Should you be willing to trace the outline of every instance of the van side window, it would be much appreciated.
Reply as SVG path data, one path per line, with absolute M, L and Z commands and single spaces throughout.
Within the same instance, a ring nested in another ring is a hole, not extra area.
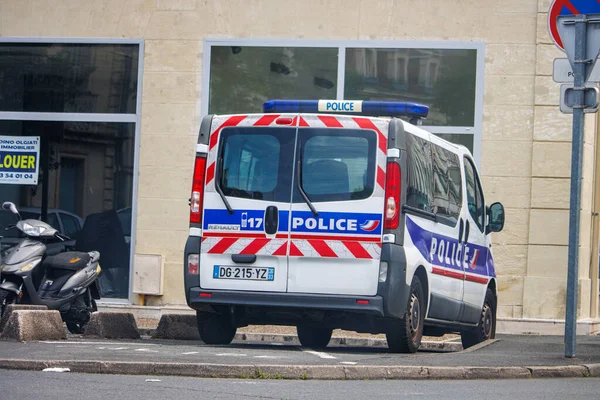
M 406 134 L 407 158 L 407 190 L 406 205 L 423 211 L 432 212 L 433 194 L 433 162 L 431 152 L 430 142 L 411 134 Z
M 458 220 L 459 215 L 462 207 L 462 191 L 460 163 L 458 155 L 447 150 L 438 145 L 432 144 L 433 162 L 434 193 L 433 204 L 433 212 L 447 218 L 450 223 L 454 226 Z
M 484 200 L 479 180 L 474 166 L 470 159 L 465 158 L 465 171 L 467 199 L 468 209 L 471 216 L 481 231 L 484 231 L 485 212 Z

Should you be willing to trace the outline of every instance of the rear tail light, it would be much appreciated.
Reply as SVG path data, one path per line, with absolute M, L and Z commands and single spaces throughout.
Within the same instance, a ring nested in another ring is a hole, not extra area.
M 361 305 L 366 305 L 370 304 L 370 301 L 369 300 L 359 299 L 357 301 L 356 299 L 356 304 Z
M 193 176 L 192 191 L 190 203 L 190 223 L 201 224 L 202 220 L 202 209 L 204 186 L 204 180 L 206 168 L 206 158 L 197 156 L 195 160 L 194 172 Z
M 199 271 L 199 254 L 189 254 L 188 257 L 188 274 L 193 275 L 198 275 Z
M 387 166 L 386 179 L 385 202 L 385 210 L 384 229 L 390 230 L 398 228 L 399 224 L 400 208 L 401 182 L 401 177 L 400 166 L 395 162 L 388 162 Z

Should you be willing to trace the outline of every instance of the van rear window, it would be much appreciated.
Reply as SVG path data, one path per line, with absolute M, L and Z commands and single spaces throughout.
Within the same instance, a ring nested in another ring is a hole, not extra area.
M 222 131 L 221 145 L 222 169 L 220 173 L 220 182 L 221 188 L 226 196 L 282 202 L 289 202 L 291 195 L 291 183 L 295 132 L 295 128 L 230 128 Z
M 375 174 L 377 137 L 375 131 L 363 130 L 339 129 L 299 129 L 299 136 L 302 164 L 302 187 L 312 202 L 355 200 L 369 198 L 373 193 Z M 293 198 L 299 202 L 303 201 L 298 195 Z

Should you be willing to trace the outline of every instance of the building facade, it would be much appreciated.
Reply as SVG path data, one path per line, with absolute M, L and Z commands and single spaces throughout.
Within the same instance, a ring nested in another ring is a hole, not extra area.
M 423 0 L 318 0 L 269 2 L 265 0 L 0 0 L 0 135 L 37 135 L 48 138 L 48 206 L 75 212 L 84 218 L 92 213 L 115 212 L 119 218 L 124 238 L 114 245 L 122 249 L 104 281 L 105 306 L 144 310 L 185 308 L 182 267 L 184 246 L 188 233 L 188 202 L 197 134 L 202 116 L 211 113 L 259 112 L 261 103 L 269 98 L 314 98 L 411 100 L 431 105 L 431 114 L 424 124 L 431 132 L 471 148 L 481 171 L 486 202 L 502 201 L 507 211 L 505 230 L 493 236 L 499 286 L 499 332 L 562 332 L 565 312 L 571 134 L 571 116 L 559 113 L 559 85 L 552 81 L 553 59 L 566 56 L 552 44 L 547 27 L 547 12 L 552 0 Z M 586 115 L 579 264 L 579 320 L 582 333 L 598 330 L 598 260 L 599 164 L 596 139 L 597 115 Z M 1 197 L 10 197 L 28 207 L 40 207 L 40 195 L 34 186 L 17 188 L 0 185 Z

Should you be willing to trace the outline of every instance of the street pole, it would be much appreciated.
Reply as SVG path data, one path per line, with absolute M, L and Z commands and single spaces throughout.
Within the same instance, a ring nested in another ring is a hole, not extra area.
M 582 172 L 582 160 L 584 136 L 585 81 L 586 63 L 586 48 L 587 20 L 586 15 L 576 15 L 575 20 L 575 59 L 573 67 L 574 79 L 574 90 L 573 123 L 570 198 L 568 259 L 567 294 L 565 328 L 565 357 L 572 358 L 576 356 L 577 304 L 578 300 L 578 269 L 579 247 L 580 214 Z

